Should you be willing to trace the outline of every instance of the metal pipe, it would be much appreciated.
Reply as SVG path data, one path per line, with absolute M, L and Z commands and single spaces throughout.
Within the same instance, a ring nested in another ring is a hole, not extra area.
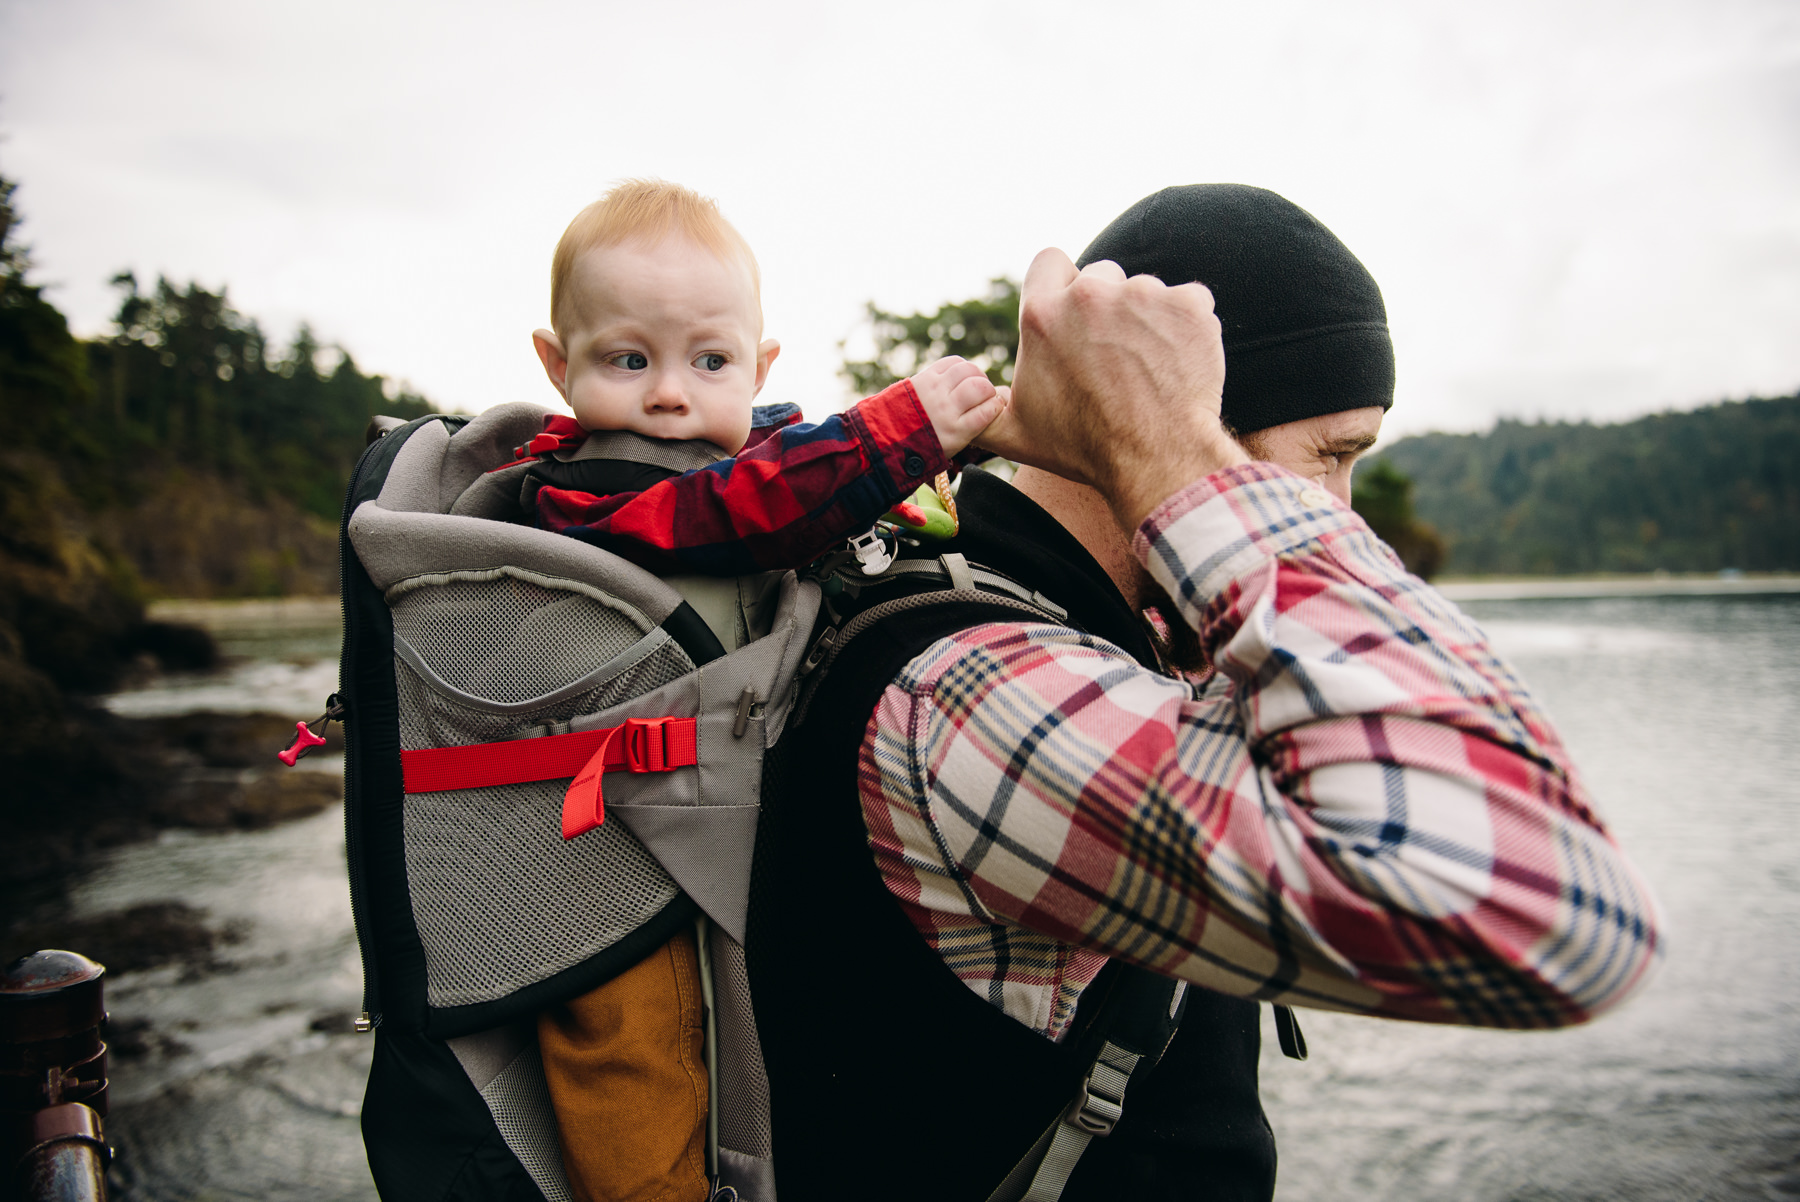
M 13 1196 L 24 1202 L 105 1202 L 105 1172 L 110 1153 L 104 1141 L 101 1119 L 93 1109 L 82 1103 L 66 1103 L 34 1112 L 26 1125 L 24 1138 L 28 1141 L 13 1168 L 12 1178 Z
M 105 1017 L 102 987 L 104 967 L 73 952 L 47 949 L 19 958 L 0 973 L 0 1172 L 11 1196 L 23 1202 L 105 1202 L 105 1170 L 111 1158 L 101 1122 L 107 1107 L 107 1050 L 100 1033 Z

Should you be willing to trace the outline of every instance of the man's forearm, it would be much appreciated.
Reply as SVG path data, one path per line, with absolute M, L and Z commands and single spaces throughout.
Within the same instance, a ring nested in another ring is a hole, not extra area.
M 1261 463 L 1217 474 L 1179 494 L 1147 521 L 1137 548 L 1202 637 L 1221 669 L 1196 694 L 1088 634 L 1047 626 L 995 623 L 944 640 L 910 663 L 879 704 L 861 755 L 864 808 L 882 872 L 929 939 L 952 940 L 965 976 L 1006 972 L 999 957 L 971 950 L 1017 942 L 989 932 L 1019 927 L 1067 945 L 1126 959 L 1231 994 L 1429 1021 L 1527 1028 L 1576 1023 L 1619 1001 L 1644 980 L 1662 944 L 1653 901 L 1591 811 L 1548 722 L 1474 628 L 1429 588 L 1409 579 L 1353 513 L 1305 499 L 1306 481 Z
M 1154 510 L 1138 534 L 1136 550 L 1176 600 L 1232 689 L 1250 754 L 1263 779 L 1270 837 L 1284 843 L 1310 882 L 1307 918 L 1326 948 L 1369 948 L 1359 974 L 1389 995 L 1381 1008 L 1400 1012 L 1447 1003 L 1455 1020 L 1549 1026 L 1581 1019 L 1618 1001 L 1643 980 L 1661 948 L 1654 902 L 1597 817 L 1552 726 L 1511 668 L 1492 651 L 1481 632 L 1436 591 L 1408 576 L 1361 520 L 1304 480 L 1271 465 L 1255 464 L 1216 474 Z M 1428 982 L 1409 979 L 1423 949 L 1444 966 L 1463 960 L 1472 969 L 1464 996 L 1405 997 Z M 1390 933 L 1370 921 L 1369 904 L 1410 921 Z M 1415 941 L 1410 951 L 1389 940 L 1394 933 Z

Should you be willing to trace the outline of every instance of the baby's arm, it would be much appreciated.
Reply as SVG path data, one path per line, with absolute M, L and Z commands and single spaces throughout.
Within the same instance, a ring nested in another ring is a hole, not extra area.
M 538 515 L 543 528 L 565 533 L 652 568 L 719 575 L 804 566 L 845 539 L 869 529 L 882 514 L 949 466 L 949 458 L 914 381 L 902 381 L 817 425 L 788 425 L 735 457 L 637 491 L 600 497 L 546 485 L 537 491 Z

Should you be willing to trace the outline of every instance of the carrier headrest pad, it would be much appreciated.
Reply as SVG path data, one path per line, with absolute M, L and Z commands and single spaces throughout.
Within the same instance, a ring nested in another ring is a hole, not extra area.
M 443 422 L 429 421 L 412 432 L 394 458 L 377 501 L 388 510 L 443 514 L 450 512 L 460 496 L 489 471 L 514 459 L 514 449 L 542 431 L 544 408 L 521 402 L 492 407 L 450 435 Z
M 543 420 L 549 409 L 522 401 L 494 406 L 482 412 L 450 438 L 441 467 L 439 512 L 448 512 L 466 489 L 486 472 L 512 460 L 515 448 L 529 441 L 543 430 Z
M 352 516 L 347 531 L 357 555 L 375 586 L 384 591 L 401 581 L 443 573 L 520 568 L 544 576 L 573 580 L 604 592 L 638 609 L 649 621 L 660 624 L 682 601 L 681 595 L 663 581 L 620 557 L 566 536 L 514 524 L 448 514 L 395 511 L 384 505 L 386 489 L 380 499 L 363 503 Z

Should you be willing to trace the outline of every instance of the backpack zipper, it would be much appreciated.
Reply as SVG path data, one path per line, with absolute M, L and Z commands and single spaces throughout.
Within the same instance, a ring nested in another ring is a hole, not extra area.
M 363 978 L 363 1007 L 353 1024 L 358 1033 L 370 1033 L 380 1022 L 379 997 L 371 938 L 365 935 L 363 850 L 356 817 L 360 811 L 360 790 L 355 786 L 360 774 L 351 770 L 358 753 L 347 703 L 343 703 L 346 711 L 343 726 L 345 741 L 345 817 L 347 873 L 350 901 Z M 352 618 L 348 598 L 349 573 L 347 533 L 340 531 L 340 595 L 342 638 L 340 653 L 339 698 L 347 691 L 344 650 L 352 646 Z M 354 496 L 371 448 L 376 444 L 371 443 L 359 458 L 348 485 L 344 502 L 346 531 L 349 505 Z

